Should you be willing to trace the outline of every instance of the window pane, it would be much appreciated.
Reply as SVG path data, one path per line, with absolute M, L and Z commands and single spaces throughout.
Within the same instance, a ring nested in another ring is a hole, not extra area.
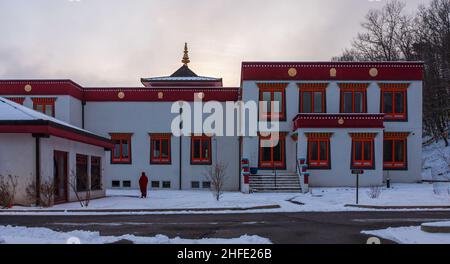
M 194 158 L 199 159 L 200 157 L 200 140 L 194 140 L 193 148 L 194 146 L 193 154 Z
M 384 95 L 384 113 L 391 113 L 393 112 L 392 99 L 392 93 L 388 92 L 385 92 Z
M 404 152 L 405 142 L 402 140 L 397 140 L 399 141 L 395 141 L 395 162 L 405 162 L 404 157 Z
M 354 93 L 355 99 L 355 113 L 362 113 L 363 111 L 363 93 L 361 92 L 356 92 Z
M 274 102 L 278 102 L 278 109 L 274 109 L 275 111 L 275 113 L 281 113 L 282 111 L 282 92 L 274 92 Z
M 128 140 L 122 140 L 122 158 L 127 158 L 129 157 L 128 148 Z
M 321 141 L 320 144 L 320 160 L 322 161 L 326 161 L 327 159 L 327 142 L 323 141 Z
M 405 109 L 404 102 L 404 94 L 400 92 L 396 93 L 395 94 L 395 112 L 398 113 L 403 113 Z
M 311 152 L 310 152 L 311 154 L 311 158 L 309 159 L 314 160 L 318 160 L 318 142 L 316 141 L 311 141 L 310 144 Z
M 160 156 L 160 140 L 154 140 L 153 143 L 153 155 L 155 158 L 159 158 Z
M 321 92 L 314 92 L 314 112 L 317 113 L 321 113 L 323 112 L 322 105 L 322 97 L 323 93 Z
M 162 158 L 168 158 L 169 156 L 169 141 L 168 139 L 164 139 L 161 141 L 162 147 L 162 152 L 161 154 Z
M 271 155 L 271 147 L 263 147 L 261 148 L 262 154 L 262 158 L 261 156 L 262 161 L 267 162 L 267 161 L 271 161 L 272 160 Z
M 114 140 L 114 152 L 113 157 L 117 159 L 121 158 L 120 157 L 120 140 Z
M 281 152 L 282 147 L 282 143 L 280 140 L 277 145 L 273 147 L 273 151 L 274 161 L 282 161 L 282 150 Z
M 210 157 L 210 155 L 209 150 L 210 152 L 209 145 L 209 140 L 203 140 L 202 143 L 202 155 L 204 159 L 209 159 Z
M 364 160 L 367 161 L 371 160 L 372 153 L 371 146 L 371 142 L 364 142 Z
M 37 106 L 36 104 L 36 111 L 43 113 L 44 113 L 44 108 L 42 104 L 38 104 Z
M 263 104 L 263 112 L 265 113 L 269 113 L 271 108 L 271 100 L 272 102 L 271 93 L 269 92 L 263 92 L 263 97 L 262 99 L 264 103 Z
M 46 115 L 53 116 L 53 109 L 52 105 L 46 105 L 45 109 L 45 113 Z
M 384 143 L 384 161 L 387 162 L 391 162 L 393 159 L 392 147 L 393 141 L 391 140 L 385 140 Z
M 305 113 L 311 113 L 311 92 L 303 92 L 302 95 L 303 96 L 302 101 L 302 112 Z
M 352 99 L 353 93 L 349 92 L 345 92 L 344 95 L 344 103 L 343 101 L 344 107 L 344 113 L 351 113 L 353 112 L 352 105 Z
M 354 148 L 355 153 L 355 160 L 362 160 L 362 142 L 358 141 L 357 141 L 354 143 L 355 149 Z

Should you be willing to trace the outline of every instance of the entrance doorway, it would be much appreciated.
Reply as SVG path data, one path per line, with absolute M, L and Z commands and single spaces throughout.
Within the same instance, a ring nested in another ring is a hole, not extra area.
M 54 151 L 54 184 L 55 190 L 54 199 L 54 203 L 63 203 L 68 201 L 68 152 Z

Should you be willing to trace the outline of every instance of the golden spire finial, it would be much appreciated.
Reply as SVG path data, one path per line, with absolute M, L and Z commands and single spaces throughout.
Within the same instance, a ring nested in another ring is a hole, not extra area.
M 187 66 L 188 63 L 190 63 L 189 55 L 188 54 L 188 50 L 187 43 L 185 43 L 184 51 L 184 55 L 182 61 L 183 64 Z

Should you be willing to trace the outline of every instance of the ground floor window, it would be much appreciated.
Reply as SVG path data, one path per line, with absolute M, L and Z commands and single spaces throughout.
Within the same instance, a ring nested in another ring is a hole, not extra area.
M 123 187 L 126 188 L 131 188 L 131 181 L 123 181 L 122 184 Z
M 164 188 L 171 188 L 171 182 L 169 181 L 163 181 L 162 186 Z
M 274 136 L 260 136 L 259 141 L 259 167 L 263 169 L 285 169 L 286 166 L 285 161 L 285 141 L 286 133 L 280 133 L 276 139 Z
M 150 163 L 153 164 L 171 164 L 171 134 L 152 134 L 150 135 L 151 139 L 151 158 Z
M 191 139 L 191 164 L 211 164 L 211 148 L 212 146 L 211 141 L 211 137 L 205 136 L 192 136 Z
M 385 133 L 384 138 L 384 163 L 383 165 L 385 170 L 403 170 L 407 169 L 407 138 L 410 133 Z
M 102 188 L 101 169 L 101 158 L 99 157 L 91 157 L 91 190 L 101 190 Z
M 192 189 L 196 189 L 200 188 L 200 182 L 196 181 L 192 181 L 191 183 L 191 187 Z
M 76 186 L 77 192 L 87 191 L 88 187 L 88 156 L 84 155 L 77 154 L 76 157 Z
M 211 182 L 209 181 L 206 181 L 202 182 L 202 187 L 205 189 L 210 189 L 211 187 Z
M 151 183 L 151 187 L 154 188 L 160 188 L 160 182 L 158 181 L 152 181 Z
M 309 169 L 331 169 L 330 155 L 331 157 L 330 146 L 330 141 L 331 133 L 306 133 L 308 140 L 308 144 L 307 163 Z
M 351 133 L 352 140 L 351 169 L 375 169 L 374 144 L 374 140 L 376 136 L 376 133 Z
M 115 188 L 119 188 L 120 186 L 120 181 L 118 181 L 114 180 L 113 182 L 112 180 L 112 187 Z

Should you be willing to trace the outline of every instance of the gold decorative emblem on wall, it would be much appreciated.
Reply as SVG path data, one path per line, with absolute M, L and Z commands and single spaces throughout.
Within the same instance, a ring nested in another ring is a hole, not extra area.
M 376 68 L 371 68 L 369 72 L 369 73 L 371 77 L 375 77 L 378 76 L 378 69 Z
M 344 125 L 345 124 L 345 120 L 342 118 L 341 117 L 338 121 L 339 126 L 340 125 Z
M 330 77 L 336 77 L 337 76 L 337 72 L 336 68 L 331 68 L 330 71 Z
M 288 70 L 288 74 L 290 77 L 294 77 L 296 76 L 298 72 L 297 73 L 297 69 L 293 68 L 291 68 Z
M 125 93 L 123 92 L 119 92 L 117 96 L 118 96 L 119 99 L 124 99 L 125 97 Z
M 26 84 L 28 85 L 25 85 L 24 90 L 27 92 L 31 92 L 32 90 L 32 86 L 30 84 Z
M 162 92 L 158 92 L 158 99 L 163 99 L 164 95 L 164 93 Z
M 197 93 L 197 97 L 200 99 L 204 99 L 205 95 L 203 92 L 199 92 L 201 93 Z

